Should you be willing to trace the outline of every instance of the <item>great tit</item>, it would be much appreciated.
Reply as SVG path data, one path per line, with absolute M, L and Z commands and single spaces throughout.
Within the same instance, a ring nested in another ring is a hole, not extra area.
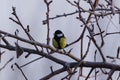
M 62 31 L 58 30 L 56 30 L 54 34 L 54 36 L 52 40 L 52 42 L 53 46 L 57 49 L 62 49 L 66 47 L 67 41 L 66 43 L 66 38 L 63 33 Z

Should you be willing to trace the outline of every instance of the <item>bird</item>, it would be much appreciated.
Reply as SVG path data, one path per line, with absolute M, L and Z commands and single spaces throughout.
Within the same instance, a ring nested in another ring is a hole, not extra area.
M 61 30 L 56 30 L 54 33 L 54 38 L 53 36 L 52 42 L 53 46 L 57 49 L 64 49 L 66 47 L 67 43 L 67 42 L 66 38 Z

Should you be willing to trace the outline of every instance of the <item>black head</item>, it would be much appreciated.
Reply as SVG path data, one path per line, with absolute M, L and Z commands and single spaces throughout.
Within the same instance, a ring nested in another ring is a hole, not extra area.
M 58 30 L 56 30 L 54 34 L 55 37 L 64 37 L 64 33 L 63 35 L 62 31 Z

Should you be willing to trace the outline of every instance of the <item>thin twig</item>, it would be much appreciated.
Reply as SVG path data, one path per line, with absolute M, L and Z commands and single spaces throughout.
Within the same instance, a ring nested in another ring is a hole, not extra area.
M 95 68 L 92 68 L 89 73 L 85 79 L 86 80 L 87 80 L 94 69 Z
M 51 78 L 51 77 L 63 72 L 67 70 L 63 67 L 64 68 L 61 68 L 53 72 L 48 75 L 47 75 L 44 77 L 38 80 L 47 80 Z
M 25 64 L 20 66 L 20 68 L 22 68 L 34 62 L 39 60 L 40 59 L 44 57 L 40 57 L 38 58 L 37 58 Z
M 97 17 L 98 16 L 95 16 L 96 22 L 97 25 L 100 32 L 101 34 L 102 32 L 102 31 L 99 24 Z M 101 39 L 101 43 L 100 48 L 102 48 L 104 44 L 104 41 L 103 36 L 104 35 L 100 34 Z
M 100 53 L 101 56 L 104 62 L 106 62 L 106 60 L 101 49 L 98 45 L 97 43 L 90 30 L 91 29 L 87 27 L 88 30 L 90 34 L 92 40 L 94 44 Z
M 12 7 L 13 12 L 12 13 L 15 17 L 17 20 L 17 21 L 10 17 L 9 19 L 16 23 L 16 24 L 20 25 L 20 26 L 27 35 L 30 40 L 35 41 L 31 35 L 29 34 L 27 29 L 25 29 L 18 16 L 16 12 L 16 8 L 14 7 Z M 35 43 L 34 46 L 36 49 L 36 50 L 40 51 L 39 50 L 36 45 Z M 27 27 L 28 29 L 28 26 Z
M 116 70 L 111 70 L 108 75 L 108 78 L 105 80 L 110 80 L 111 79 L 113 74 L 115 71 Z
M 13 57 L 11 58 L 10 58 L 4 66 L 0 68 L 0 71 L 4 69 L 7 65 L 9 63 L 15 58 Z
M 50 43 L 50 27 L 49 18 L 50 8 L 50 4 L 53 2 L 51 1 L 44 0 L 45 3 L 47 7 L 46 18 L 47 22 L 46 20 L 47 28 L 47 45 L 51 44 Z
M 28 79 L 25 74 L 16 62 L 15 64 L 18 69 L 19 69 L 23 76 L 24 76 L 25 80 L 29 80 Z

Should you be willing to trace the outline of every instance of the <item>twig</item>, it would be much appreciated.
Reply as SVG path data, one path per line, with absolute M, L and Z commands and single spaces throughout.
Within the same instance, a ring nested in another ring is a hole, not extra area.
M 0 34 L 0 36 L 6 45 L 10 45 L 10 44 L 6 39 L 5 37 L 7 37 L 7 34 L 3 36 Z M 0 40 L 1 40 L 1 39 L 0 38 Z
M 1 47 L 0 49 L 0 64 L 1 62 L 1 55 L 2 57 Z M 0 32 L 0 37 L 2 37 L 1 34 Z M 1 43 L 1 38 L 0 40 L 0 45 Z
M 73 11 L 75 12 L 68 13 L 64 13 L 60 15 L 57 15 L 54 17 L 49 18 L 49 20 L 53 20 L 61 17 L 65 17 L 73 15 L 79 12 L 77 11 Z M 46 24 L 47 22 L 47 20 L 43 20 L 43 24 Z
M 77 7 L 76 5 L 69 0 L 65 0 L 71 5 Z
M 100 48 L 102 48 L 104 44 L 104 41 L 103 36 L 104 35 L 100 34 L 101 39 L 101 43 Z M 97 25 L 100 32 L 101 34 L 102 32 L 102 31 L 98 22 L 97 16 L 95 16 L 96 22 Z
M 15 58 L 13 57 L 11 58 L 10 58 L 4 66 L 0 68 L 0 71 L 4 69 L 7 65 L 9 63 Z
M 87 49 L 84 55 L 86 57 L 89 51 L 91 43 L 91 39 L 90 38 L 88 44 Z
M 83 22 L 85 26 L 83 31 L 81 35 L 83 37 L 86 30 L 87 28 L 90 35 L 92 38 L 92 40 L 95 45 L 99 51 L 102 58 L 104 62 L 106 61 L 104 56 L 100 48 L 97 44 L 94 38 L 93 39 L 93 35 L 91 33 L 90 28 L 87 27 L 87 25 L 90 19 L 91 19 L 91 15 L 93 14 L 90 14 L 86 22 L 84 21 L 81 15 L 81 13 L 79 13 L 79 20 Z M 99 1 L 100 0 L 96 0 L 94 3 L 94 7 L 96 7 Z M 78 10 L 81 10 L 80 9 L 79 3 L 75 3 L 78 5 Z M 79 11 L 79 12 L 80 12 L 81 11 Z
M 44 0 L 45 3 L 47 7 L 46 18 L 47 30 L 47 45 L 51 44 L 50 43 L 50 35 L 49 37 L 50 29 L 50 24 L 49 26 L 50 22 L 49 24 L 49 19 L 50 7 L 50 3 L 51 5 L 52 1 L 47 2 L 49 1 L 45 0 Z
M 12 13 L 15 17 L 17 20 L 16 22 L 13 18 L 10 17 L 9 19 L 21 26 L 22 28 L 25 32 L 29 38 L 30 40 L 34 40 L 24 27 L 21 22 L 18 16 L 17 17 L 16 8 L 14 7 L 12 7 L 13 12 Z
M 102 37 L 105 37 L 109 35 L 116 34 L 120 34 L 120 32 L 110 32 L 112 33 L 107 33 Z
M 111 70 L 108 75 L 108 78 L 105 80 L 110 80 L 111 79 L 113 74 L 114 74 L 115 70 Z
M 16 8 L 14 7 L 12 7 L 13 12 L 12 13 L 15 17 L 17 20 L 17 21 L 10 17 L 9 19 L 16 23 L 16 24 L 20 25 L 20 26 L 27 35 L 30 40 L 35 41 L 32 36 L 28 33 L 29 29 L 25 29 L 18 16 L 17 17 Z M 36 50 L 40 51 L 39 50 L 36 45 L 35 43 L 34 46 L 36 49 Z M 29 26 L 26 27 L 29 28 Z
M 89 73 L 85 79 L 86 80 L 87 80 L 94 69 L 95 68 L 92 68 Z
M 107 58 L 115 60 L 113 59 L 116 59 L 120 60 L 120 58 L 118 57 L 106 56 Z
M 19 69 L 23 76 L 24 76 L 25 80 L 29 80 L 28 79 L 22 70 L 16 62 L 15 64 L 18 69 Z
M 115 57 L 119 58 L 120 50 L 120 45 L 117 50 L 117 56 Z
M 44 57 L 40 57 L 38 58 L 37 58 L 25 64 L 20 66 L 20 68 L 22 68 L 38 60 Z
M 95 69 L 95 80 L 97 80 L 97 72 L 98 72 L 96 68 Z M 95 63 L 96 61 L 96 56 L 97 50 L 95 50 L 94 59 Z
M 79 16 L 79 20 L 82 21 L 85 25 L 84 29 L 83 29 L 82 33 L 78 39 L 73 42 L 72 42 L 66 46 L 69 46 L 77 42 L 82 39 L 86 30 L 87 26 L 87 23 L 88 25 L 90 18 L 91 20 L 91 15 L 93 14 L 89 14 L 89 15 L 86 22 L 85 23 L 81 15 L 80 7 L 78 2 L 76 2 L 76 4 L 78 8 Z M 96 0 L 94 4 L 94 6 L 95 8 L 99 0 Z
M 47 80 L 51 78 L 51 77 L 63 72 L 66 71 L 66 68 L 62 67 L 64 68 L 61 68 L 53 72 L 48 75 L 47 75 L 44 77 L 38 80 Z
M 91 33 L 89 28 L 87 27 L 88 30 L 90 34 L 92 40 L 94 44 L 100 53 L 101 56 L 104 62 L 106 62 L 106 60 L 101 49 L 96 42 L 96 41 L 93 36 L 92 33 Z

